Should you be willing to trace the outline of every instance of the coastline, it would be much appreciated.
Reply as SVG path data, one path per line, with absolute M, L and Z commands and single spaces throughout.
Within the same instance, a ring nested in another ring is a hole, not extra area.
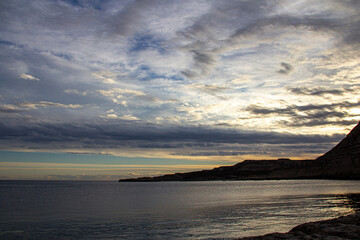
M 253 236 L 249 237 L 239 238 L 236 240 L 260 240 L 293 239 L 291 240 L 316 239 L 360 239 L 360 212 L 332 219 L 301 224 L 295 227 L 286 233 L 272 233 L 260 236 Z
M 360 160 L 359 156 L 360 150 L 360 122 L 349 132 L 349 134 L 329 151 L 314 160 L 291 160 L 288 158 L 282 158 L 267 160 L 246 160 L 231 166 L 222 166 L 208 170 L 169 174 L 153 177 L 145 177 L 126 179 L 120 179 L 119 182 L 146 182 L 169 181 L 200 181 L 223 180 L 269 180 L 292 179 L 327 179 L 360 180 Z

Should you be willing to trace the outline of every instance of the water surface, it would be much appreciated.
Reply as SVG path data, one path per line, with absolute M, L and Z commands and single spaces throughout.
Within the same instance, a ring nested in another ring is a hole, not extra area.
M 279 181 L 221 181 L 199 182 L 150 182 L 146 183 L 116 182 L 45 181 L 0 181 L 0 239 L 24 238 L 29 239 L 174 239 L 225 239 L 276 232 L 284 232 L 301 223 L 326 219 L 359 211 L 360 195 L 360 181 L 312 180 L 281 180 Z

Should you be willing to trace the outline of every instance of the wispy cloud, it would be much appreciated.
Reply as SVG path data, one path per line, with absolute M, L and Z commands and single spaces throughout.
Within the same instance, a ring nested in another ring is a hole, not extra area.
M 349 102 L 345 101 L 331 104 L 323 104 L 315 105 L 317 104 L 302 105 L 296 106 L 294 105 L 283 108 L 272 108 L 262 107 L 255 105 L 248 106 L 246 110 L 256 115 L 267 115 L 286 116 L 292 119 L 289 121 L 281 121 L 285 124 L 288 124 L 294 126 L 301 126 L 303 125 L 308 126 L 325 125 L 332 124 L 336 123 L 340 125 L 345 125 L 356 124 L 357 120 L 353 119 L 346 119 L 349 117 L 353 117 L 349 112 L 350 109 L 354 108 L 359 106 L 359 102 Z M 360 117 L 360 116 L 356 115 L 355 117 Z
M 116 80 L 117 74 L 109 71 L 102 71 L 94 73 L 93 74 L 93 75 L 95 78 L 100 79 L 103 83 L 110 84 L 115 84 L 116 82 Z
M 111 101 L 115 103 L 120 104 L 126 107 L 128 104 L 128 100 L 133 98 L 136 97 L 146 98 L 147 97 L 146 94 L 140 91 L 136 90 L 125 89 L 119 88 L 111 88 L 113 89 L 103 90 L 97 90 L 97 92 L 106 97 L 110 99 L 111 99 Z
M 117 114 L 113 113 L 108 113 L 105 117 L 105 118 L 112 119 L 126 120 L 131 121 L 135 121 L 140 119 L 134 116 L 130 115 L 128 115 L 118 116 Z
M 75 89 L 67 89 L 63 91 L 68 94 L 73 94 L 85 96 L 89 93 L 85 91 L 83 92 L 79 91 Z
M 307 95 L 318 96 L 335 95 L 339 95 L 341 96 L 345 94 L 346 93 L 352 93 L 356 90 L 350 88 L 340 89 L 334 89 L 321 87 L 313 88 L 300 87 L 297 87 L 293 88 L 288 88 L 289 91 L 295 94 L 300 95 Z
M 44 108 L 49 107 L 67 108 L 72 109 L 83 107 L 81 105 L 77 104 L 65 104 L 42 101 L 34 103 L 26 102 L 15 104 L 9 104 L 0 106 L 0 112 L 8 113 L 15 112 L 19 112 L 23 110 Z
M 82 107 L 81 105 L 77 104 L 65 104 L 50 102 L 45 101 L 41 101 L 36 103 L 31 103 L 27 102 L 21 103 L 16 106 L 18 106 L 22 108 L 31 109 L 36 109 L 40 107 L 52 107 L 69 108 L 77 108 Z
M 23 79 L 30 80 L 40 81 L 40 79 L 35 77 L 28 74 L 21 74 L 20 77 L 21 78 Z
M 0 108 L 0 112 L 3 113 L 15 113 L 21 111 L 21 110 L 18 106 L 7 104 L 3 105 L 1 105 Z

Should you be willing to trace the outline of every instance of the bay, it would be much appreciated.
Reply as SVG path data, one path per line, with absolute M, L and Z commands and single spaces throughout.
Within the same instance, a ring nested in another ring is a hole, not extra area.
M 360 181 L 320 180 L 286 180 L 268 181 L 219 181 L 197 182 L 98 182 L 84 181 L 0 181 L 0 239 L 226 239 L 277 232 L 286 232 L 298 224 L 331 218 L 360 211 Z

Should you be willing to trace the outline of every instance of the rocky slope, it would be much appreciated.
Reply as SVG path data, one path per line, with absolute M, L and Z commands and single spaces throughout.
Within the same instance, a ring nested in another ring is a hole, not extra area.
M 178 173 L 155 177 L 147 177 L 132 179 L 122 179 L 118 181 L 195 181 L 218 180 L 249 180 L 272 179 L 356 179 L 360 179 L 360 122 L 341 142 L 328 152 L 314 160 L 303 160 L 293 161 L 289 159 L 267 160 L 247 160 L 232 166 L 226 166 L 215 168 L 211 170 L 207 170 L 184 173 Z
M 354 239 L 360 239 L 360 213 L 358 213 L 329 220 L 314 222 L 307 223 L 297 226 L 287 233 L 276 233 L 268 234 L 263 236 L 251 237 L 246 237 L 238 240 L 268 240 L 285 239 L 292 240 L 315 239 Z
M 322 175 L 334 178 L 339 178 L 360 179 L 360 122 L 342 141 L 331 150 L 325 154 L 316 159 L 316 163 L 322 168 Z

